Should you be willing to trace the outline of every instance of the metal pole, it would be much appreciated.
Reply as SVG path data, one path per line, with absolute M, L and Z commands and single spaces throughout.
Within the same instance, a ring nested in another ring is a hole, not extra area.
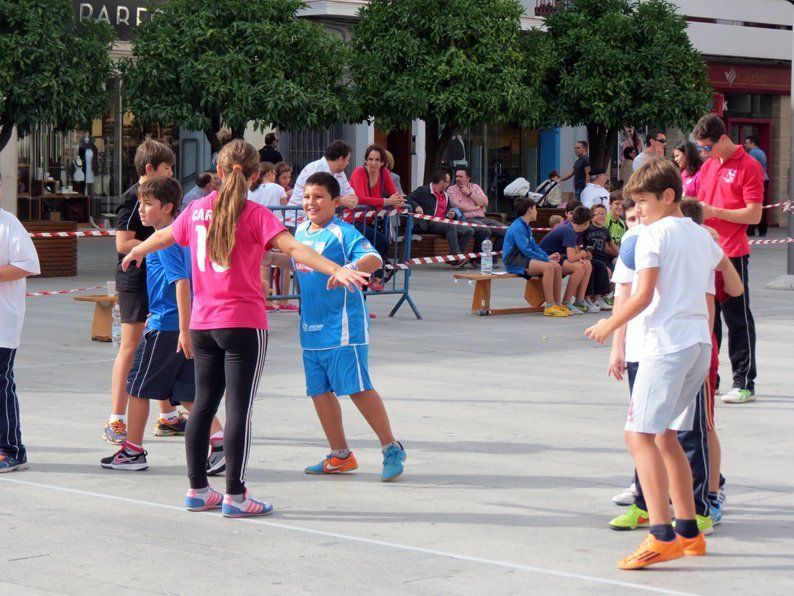
M 788 172 L 788 188 L 789 200 L 791 200 L 794 192 L 794 163 L 791 162 L 794 160 L 794 30 L 792 30 L 792 53 L 791 76 L 790 104 L 789 108 L 790 112 L 790 162 Z M 790 277 L 794 275 L 794 243 L 787 243 L 787 273 Z M 794 238 L 794 213 L 790 208 L 787 213 L 788 227 L 787 238 Z M 793 8 L 792 12 L 794 12 L 794 0 L 788 0 Z
M 790 160 L 788 172 L 788 190 L 789 200 L 794 199 L 794 29 L 792 32 L 792 53 L 791 76 L 790 105 L 789 104 L 790 118 Z M 781 289 L 794 290 L 794 243 L 787 243 L 787 273 L 778 277 L 766 286 L 773 289 Z M 794 238 L 794 212 L 789 208 L 787 215 L 788 220 L 787 233 L 787 238 Z M 792 6 L 794 13 L 794 0 L 787 0 Z M 792 15 L 792 20 L 794 23 L 794 15 Z

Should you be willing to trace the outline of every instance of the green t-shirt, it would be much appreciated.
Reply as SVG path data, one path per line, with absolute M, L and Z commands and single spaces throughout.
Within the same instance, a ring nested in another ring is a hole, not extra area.
M 613 242 L 619 246 L 621 242 L 622 236 L 626 233 L 627 229 L 626 223 L 620 218 L 613 220 L 610 213 L 607 213 L 606 222 L 606 226 L 610 233 Z

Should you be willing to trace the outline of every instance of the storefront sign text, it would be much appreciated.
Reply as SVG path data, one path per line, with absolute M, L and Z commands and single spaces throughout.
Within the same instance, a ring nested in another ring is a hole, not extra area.
M 104 1 L 100 0 L 86 1 L 75 0 L 74 4 L 79 22 L 106 22 L 114 28 L 120 40 L 128 41 L 135 35 L 135 31 L 147 17 L 149 1 L 145 0 L 134 0 Z

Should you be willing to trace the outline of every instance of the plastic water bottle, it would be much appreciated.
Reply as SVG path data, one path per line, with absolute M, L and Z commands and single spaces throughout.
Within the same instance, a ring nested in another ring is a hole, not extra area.
M 493 257 L 492 253 L 493 245 L 490 239 L 487 238 L 483 241 L 481 251 L 482 251 L 481 262 L 481 274 L 488 275 L 492 274 L 493 268 Z
M 119 347 L 121 339 L 121 322 L 120 308 L 117 302 L 112 309 L 112 342 L 115 347 Z

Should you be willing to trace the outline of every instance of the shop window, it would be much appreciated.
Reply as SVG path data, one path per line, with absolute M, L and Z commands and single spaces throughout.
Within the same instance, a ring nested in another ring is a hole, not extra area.
M 131 112 L 125 112 L 122 118 L 117 117 L 121 110 L 118 85 L 113 82 L 114 94 L 108 111 L 84 127 L 66 132 L 57 132 L 48 127 L 38 127 L 18 141 L 18 211 L 22 219 L 61 219 L 88 223 L 92 220 L 102 222 L 102 213 L 114 212 L 118 204 L 121 193 L 138 180 L 134 165 L 135 148 L 147 137 L 155 138 L 170 145 L 179 159 L 179 129 L 174 126 L 142 126 L 136 123 Z
M 726 94 L 725 106 L 726 115 L 736 117 L 765 118 L 771 118 L 774 96 L 770 95 L 752 94 Z

